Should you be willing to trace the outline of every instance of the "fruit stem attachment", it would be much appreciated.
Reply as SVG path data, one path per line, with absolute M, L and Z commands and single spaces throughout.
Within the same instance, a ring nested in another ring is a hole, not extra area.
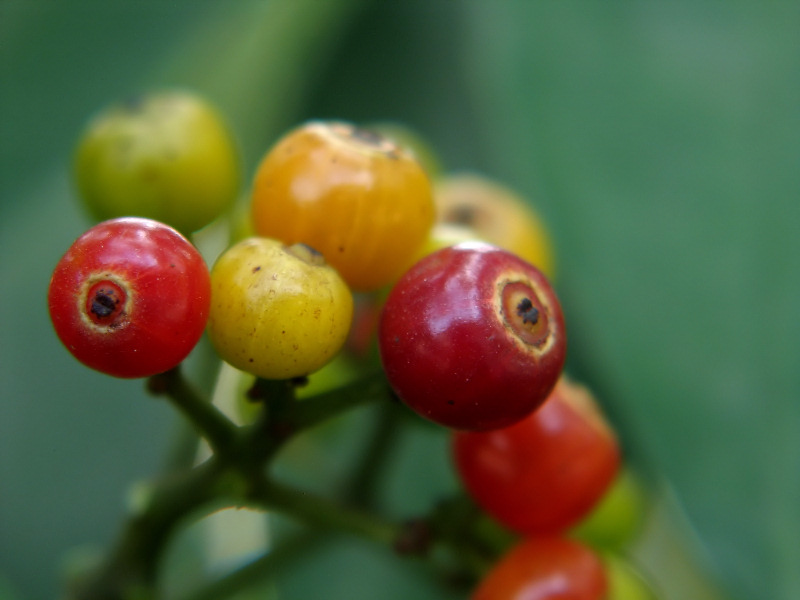
M 134 597 L 152 597 L 157 587 L 158 566 L 167 544 L 179 525 L 191 515 L 201 518 L 222 505 L 274 510 L 313 528 L 348 533 L 397 550 L 410 533 L 407 525 L 368 511 L 350 502 L 317 495 L 274 480 L 264 467 L 289 438 L 348 410 L 372 402 L 388 401 L 390 393 L 384 374 L 378 371 L 339 388 L 302 400 L 295 400 L 292 381 L 260 382 L 266 408 L 261 419 L 251 426 L 237 427 L 191 386 L 177 368 L 149 379 L 148 388 L 154 394 L 167 395 L 213 448 L 214 454 L 204 463 L 185 470 L 172 472 L 152 484 L 143 499 L 130 514 L 118 540 L 108 557 L 94 573 L 87 573 L 67 592 L 70 600 L 123 600 Z M 199 592 L 198 597 L 207 600 L 226 597 L 223 592 L 243 587 L 259 578 L 256 570 L 246 569 Z M 429 543 L 450 548 L 455 556 L 461 556 L 469 571 L 477 572 L 471 551 L 459 551 L 456 538 L 437 527 Z M 281 546 L 271 549 L 259 562 L 267 569 L 293 557 L 306 544 L 301 540 L 295 552 L 290 545 L 281 560 L 269 559 Z M 380 431 L 396 422 L 394 411 L 388 411 Z M 371 485 L 375 478 L 367 477 L 366 485 Z M 426 555 L 427 543 L 419 555 Z M 425 556 L 434 564 L 434 556 Z
M 286 248 L 286 252 L 291 255 L 313 266 L 325 266 L 326 262 L 324 256 L 318 251 L 309 245 L 302 243 L 296 243 Z
M 200 435 L 209 443 L 215 454 L 224 455 L 233 447 L 238 428 L 205 397 L 201 396 L 195 388 L 183 376 L 180 366 L 166 372 L 149 378 L 147 385 L 149 392 L 155 395 L 167 395 L 172 402 L 188 419 Z

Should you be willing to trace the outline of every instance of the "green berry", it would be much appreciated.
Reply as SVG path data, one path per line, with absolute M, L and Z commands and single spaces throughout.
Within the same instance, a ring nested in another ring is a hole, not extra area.
M 160 92 L 133 98 L 108 107 L 89 122 L 77 145 L 74 167 L 79 192 L 89 212 L 99 221 L 124 216 L 146 217 L 166 223 L 186 234 L 204 227 L 228 209 L 238 194 L 240 177 L 238 157 L 231 134 L 215 109 L 198 96 L 183 92 Z

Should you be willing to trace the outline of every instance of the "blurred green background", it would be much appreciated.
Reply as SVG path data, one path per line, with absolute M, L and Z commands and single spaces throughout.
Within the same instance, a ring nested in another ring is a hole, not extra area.
M 570 370 L 595 388 L 621 432 L 630 456 L 671 499 L 662 524 L 640 556 L 669 598 L 800 599 L 800 90 L 800 4 L 787 2 L 614 2 L 297 0 L 262 2 L 1 1 L 0 6 L 0 434 L 0 597 L 48 598 L 56 595 L 60 562 L 68 548 L 113 540 L 130 483 L 155 472 L 177 421 L 169 407 L 144 395 L 140 382 L 116 381 L 81 368 L 56 341 L 44 307 L 49 274 L 62 252 L 89 225 L 76 200 L 69 173 L 72 146 L 87 118 L 105 104 L 129 94 L 160 87 L 187 86 L 206 94 L 227 115 L 239 140 L 248 179 L 260 156 L 282 131 L 309 117 L 402 121 L 425 135 L 439 152 L 445 169 L 477 169 L 521 191 L 551 226 L 559 257 L 557 282 L 570 327 Z M 327 552 L 322 547 L 283 577 L 288 597 L 369 598 L 439 597 L 411 565 L 381 555 L 361 542 L 339 540 Z M 385 491 L 419 511 L 451 484 L 442 436 L 423 429 L 412 439 Z

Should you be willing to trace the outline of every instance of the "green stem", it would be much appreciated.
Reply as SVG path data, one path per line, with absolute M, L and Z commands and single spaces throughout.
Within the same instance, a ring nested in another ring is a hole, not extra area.
M 175 426 L 160 472 L 163 474 L 168 474 L 186 470 L 190 468 L 194 464 L 197 457 L 197 450 L 200 439 L 195 428 L 184 419 L 179 419 Z
M 365 376 L 336 389 L 321 393 L 310 398 L 298 401 L 291 406 L 285 416 L 296 431 L 305 430 L 321 423 L 348 410 L 374 402 L 389 401 L 391 397 L 390 389 L 382 372 L 377 372 Z
M 347 411 L 372 402 L 387 401 L 390 397 L 389 387 L 382 373 L 375 373 L 356 380 L 339 388 L 318 394 L 310 398 L 299 400 L 295 399 L 294 392 L 291 382 L 258 380 L 254 389 L 265 405 L 258 421 L 246 429 L 248 438 L 242 444 L 250 451 L 247 459 L 252 467 L 259 467 L 266 463 L 287 440 L 296 435 Z
M 374 515 L 339 504 L 326 498 L 265 479 L 260 486 L 254 488 L 249 500 L 258 504 L 263 508 L 276 511 L 318 528 L 335 530 L 348 533 L 386 545 L 391 546 L 397 538 L 401 530 L 400 526 Z
M 277 510 L 313 526 L 350 533 L 391 546 L 400 534 L 401 527 L 381 518 L 269 480 L 264 473 L 265 465 L 290 437 L 354 407 L 389 398 L 389 390 L 382 375 L 374 375 L 338 389 L 301 401 L 295 401 L 291 382 L 270 382 L 265 399 L 267 406 L 260 421 L 250 427 L 239 428 L 203 397 L 175 369 L 150 379 L 149 387 L 152 392 L 167 395 L 211 446 L 215 454 L 206 462 L 189 470 L 174 472 L 152 486 L 149 496 L 136 513 L 130 516 L 112 552 L 94 576 L 77 583 L 70 596 L 76 600 L 128 600 L 132 598 L 150 598 L 155 594 L 157 569 L 167 543 L 177 526 L 192 515 L 201 516 L 225 500 L 231 505 Z
M 205 438 L 216 454 L 223 454 L 232 448 L 237 432 L 237 427 L 207 399 L 201 396 L 194 387 L 190 385 L 181 372 L 180 366 L 167 372 L 150 378 L 148 385 L 151 392 L 157 394 L 166 394 L 172 402 L 188 419 L 201 436 Z
M 359 507 L 366 508 L 374 505 L 374 497 L 377 480 L 383 473 L 382 468 L 397 440 L 400 431 L 397 407 L 387 403 L 380 407 L 367 446 L 360 454 L 360 460 L 351 476 L 346 489 L 346 497 L 348 501 Z
M 130 517 L 122 531 L 117 543 L 105 562 L 93 576 L 79 583 L 69 596 L 74 600 L 127 600 L 131 598 L 148 598 L 153 597 L 158 567 L 167 541 L 178 525 L 191 514 L 220 497 L 222 493 L 219 485 L 221 473 L 218 462 L 212 459 L 196 468 L 162 481 L 153 487 L 149 498 L 141 509 Z

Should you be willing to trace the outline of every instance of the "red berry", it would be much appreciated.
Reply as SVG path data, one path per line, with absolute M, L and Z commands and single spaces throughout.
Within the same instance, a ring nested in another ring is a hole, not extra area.
M 484 510 L 509 528 L 525 535 L 562 532 L 575 524 L 595 506 L 613 481 L 620 465 L 620 453 L 616 438 L 591 396 L 584 388 L 563 378 L 543 406 L 521 421 L 509 427 L 487 432 L 457 432 L 454 437 L 454 458 L 459 475 L 469 493 Z
M 51 318 L 58 337 L 76 358 L 89 367 L 114 376 L 126 378 L 145 377 L 166 371 L 178 365 L 196 345 L 205 328 L 210 304 L 210 282 L 208 270 L 202 257 L 190 242 L 169 226 L 144 218 L 121 218 L 97 224 L 77 239 L 58 263 L 51 278 L 48 297 Z
M 440 424 L 458 429 L 483 430 L 507 426 L 525 417 L 543 402 L 557 381 L 565 360 L 566 338 L 564 319 L 558 299 L 545 277 L 534 267 L 511 253 L 481 242 L 466 242 L 437 251 L 420 260 L 394 286 L 382 311 L 379 332 L 381 358 L 389 381 L 401 400 L 422 416 Z
M 489 572 L 472 595 L 470 600 L 605 600 L 608 584 L 603 564 L 598 556 L 587 547 L 575 541 L 552 537 L 527 539 L 511 549 Z

